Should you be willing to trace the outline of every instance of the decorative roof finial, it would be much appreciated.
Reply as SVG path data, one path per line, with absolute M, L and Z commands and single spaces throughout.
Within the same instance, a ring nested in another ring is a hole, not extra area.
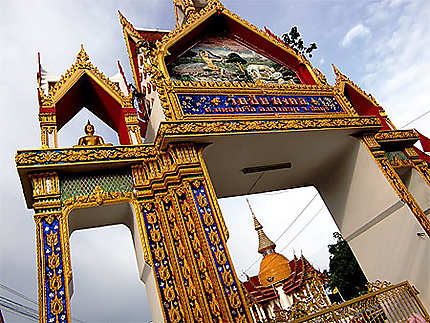
M 265 255 L 274 251 L 276 247 L 276 244 L 269 239 L 263 230 L 263 226 L 260 223 L 256 217 L 256 216 L 248 199 L 247 197 L 246 199 L 249 207 L 252 214 L 254 223 L 254 227 L 258 234 L 259 244 L 258 248 L 258 252 L 264 255 Z
M 333 63 L 332 65 L 333 69 L 336 76 L 336 82 L 338 83 L 339 81 L 348 80 L 348 79 Z
M 83 64 L 85 64 L 89 59 L 89 57 L 85 51 L 83 44 L 81 44 L 81 48 L 77 56 L 77 62 Z

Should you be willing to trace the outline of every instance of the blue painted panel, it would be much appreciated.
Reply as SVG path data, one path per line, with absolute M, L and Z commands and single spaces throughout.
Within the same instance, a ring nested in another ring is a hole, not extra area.
M 309 114 L 346 113 L 333 96 L 290 96 L 268 95 L 201 95 L 179 94 L 178 98 L 184 114 L 187 115 L 221 115 L 225 114 L 232 115 L 263 114 Z

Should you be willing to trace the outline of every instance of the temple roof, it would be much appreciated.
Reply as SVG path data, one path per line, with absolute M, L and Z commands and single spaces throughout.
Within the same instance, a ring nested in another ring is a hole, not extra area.
M 299 257 L 301 258 L 294 257 L 294 259 L 289 262 L 289 269 L 292 273 L 285 280 L 281 282 L 284 291 L 288 296 L 298 291 L 305 284 L 306 280 L 310 278 L 312 274 L 316 274 L 325 280 L 324 274 L 314 268 L 304 256 Z M 258 276 L 251 276 L 243 284 L 250 298 L 256 303 L 264 303 L 269 301 L 278 297 L 278 294 L 272 286 L 263 286 Z
M 118 66 L 119 72 L 111 78 L 107 77 L 96 67 L 92 63 L 82 44 L 75 61 L 71 66 L 61 77 L 57 78 L 47 73 L 42 67 L 39 60 L 38 84 L 39 104 L 39 112 L 42 114 L 48 114 L 55 115 L 54 123 L 59 130 L 79 112 L 84 107 L 93 113 L 115 131 L 118 133 L 121 144 L 130 144 L 130 141 L 124 119 L 125 114 L 133 115 L 137 113 L 136 109 L 133 105 L 132 94 L 129 90 L 120 66 Z

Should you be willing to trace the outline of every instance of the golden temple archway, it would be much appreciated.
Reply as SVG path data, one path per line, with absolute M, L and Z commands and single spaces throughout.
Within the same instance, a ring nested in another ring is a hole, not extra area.
M 71 228 L 90 227 L 113 223 L 124 223 L 132 230 L 141 270 L 153 284 L 153 320 L 159 322 L 251 322 L 252 318 L 226 245 L 229 235 L 216 198 L 312 185 L 318 189 L 341 232 L 350 243 L 369 279 L 410 280 L 421 290 L 425 304 L 430 303 L 429 274 L 430 244 L 416 233 L 430 236 L 428 156 L 414 147 L 419 137 L 415 130 L 397 130 L 378 103 L 335 68 L 336 84 L 331 87 L 318 69 L 313 68 L 308 60 L 268 31 L 261 31 L 225 8 L 218 0 L 200 1 L 177 0 L 175 4 L 178 15 L 176 28 L 170 32 L 136 29 L 120 14 L 136 90 L 129 89 L 123 77 L 108 78 L 94 66 L 82 47 L 73 66 L 62 77 L 46 87 L 43 79 L 39 79 L 39 118 L 41 129 L 41 149 L 17 151 L 16 162 L 28 208 L 34 209 L 37 230 L 40 322 L 71 322 L 69 286 L 72 278 L 70 263 L 69 233 Z M 121 145 L 84 145 L 68 148 L 57 148 L 57 132 L 84 104 L 118 133 Z M 126 205 L 132 205 L 133 215 L 125 219 L 118 218 Z M 96 217 L 106 207 L 115 209 L 111 217 Z M 79 208 L 91 211 L 91 215 L 79 215 Z

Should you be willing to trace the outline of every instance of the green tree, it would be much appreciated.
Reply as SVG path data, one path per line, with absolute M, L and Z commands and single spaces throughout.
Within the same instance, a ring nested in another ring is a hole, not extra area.
M 308 55 L 311 59 L 312 55 L 312 52 L 317 49 L 317 44 L 312 42 L 309 46 L 305 46 L 302 38 L 298 30 L 298 26 L 293 26 L 290 31 L 289 33 L 286 33 L 282 35 L 282 40 L 289 46 L 297 52 L 305 56 Z
M 367 280 L 351 250 L 346 240 L 345 241 L 340 233 L 336 232 L 332 235 L 338 240 L 335 244 L 329 245 L 330 260 L 328 276 L 329 280 L 328 286 L 332 289 L 337 288 L 345 300 L 348 300 L 358 296 L 367 290 L 366 287 Z

